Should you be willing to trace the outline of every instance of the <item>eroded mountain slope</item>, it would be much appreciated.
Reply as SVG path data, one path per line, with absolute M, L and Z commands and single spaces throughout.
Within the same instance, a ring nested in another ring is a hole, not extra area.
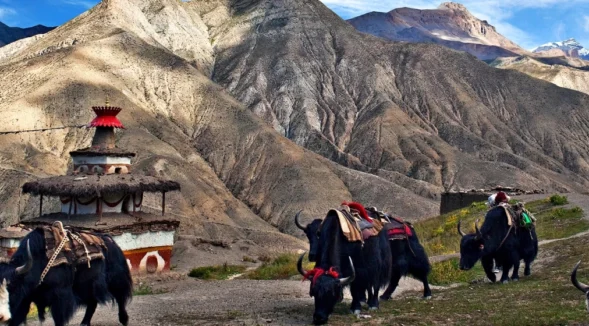
M 458 187 L 481 187 L 503 184 L 532 188 L 584 189 L 588 175 L 587 129 L 589 97 L 539 81 L 516 72 L 493 69 L 472 56 L 434 45 L 393 43 L 360 33 L 343 21 L 318 1 L 238 0 L 228 3 L 219 1 L 216 11 L 230 12 L 232 16 L 221 24 L 209 25 L 217 53 L 213 78 L 279 132 L 297 143 L 337 162 L 383 176 L 393 172 L 440 187 L 453 184 Z
M 213 67 L 207 28 L 199 21 L 199 13 L 175 0 L 108 0 L 44 37 L 29 42 L 0 61 L 0 111 L 4 117 L 2 131 L 84 125 L 94 116 L 89 106 L 101 105 L 108 94 L 111 104 L 125 108 L 119 116 L 127 128 L 119 134 L 119 145 L 139 153 L 134 161 L 136 171 L 160 175 L 178 180 L 182 186 L 181 194 L 169 196 L 168 211 L 182 219 L 182 233 L 217 239 L 241 239 L 275 250 L 303 247 L 303 243 L 278 231 L 303 236 L 292 224 L 292 218 L 299 209 L 305 209 L 304 219 L 321 215 L 344 200 L 360 200 L 411 218 L 433 215 L 437 210 L 436 202 L 414 194 L 390 181 L 343 167 L 295 144 L 276 132 L 206 77 Z M 88 145 L 92 134 L 84 128 L 67 128 L 53 131 L 0 135 L 0 170 L 1 176 L 0 199 L 4 208 L 0 216 L 4 224 L 16 222 L 18 217 L 31 217 L 38 213 L 37 201 L 20 194 L 20 185 L 34 178 L 66 173 L 69 163 L 69 151 Z M 375 184 L 384 195 L 370 202 L 365 190 Z M 158 198 L 148 198 L 145 206 L 159 208 Z M 56 201 L 43 206 L 46 211 L 56 208 Z M 198 42 L 191 42 L 188 37 L 198 38 Z

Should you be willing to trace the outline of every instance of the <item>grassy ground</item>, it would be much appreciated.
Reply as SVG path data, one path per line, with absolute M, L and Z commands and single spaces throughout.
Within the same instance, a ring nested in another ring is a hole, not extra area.
M 463 271 L 459 269 L 459 259 L 456 258 L 432 264 L 432 270 L 429 275 L 428 280 L 431 285 L 447 285 L 457 283 L 469 283 L 477 281 L 483 281 L 485 274 L 481 265 L 479 264 L 475 265 L 470 271 Z
M 565 238 L 578 233 L 585 231 L 589 229 L 589 221 L 583 218 L 584 214 L 583 210 L 576 206 L 571 208 L 555 207 L 560 205 L 555 205 L 548 200 L 543 200 L 534 202 L 526 205 L 533 214 L 537 218 L 536 229 L 538 237 L 541 240 Z
M 269 262 L 266 262 L 261 266 L 255 270 L 244 275 L 244 278 L 259 280 L 272 280 L 289 279 L 295 276 L 300 275 L 297 270 L 296 265 L 299 256 L 295 254 L 283 254 Z M 305 259 L 303 264 L 304 270 L 309 270 L 313 268 L 314 264 L 309 262 Z
M 533 269 L 533 275 L 505 285 L 478 282 L 481 270 L 472 272 L 473 282 L 469 284 L 441 291 L 434 291 L 433 300 L 420 300 L 417 293 L 410 293 L 406 297 L 383 303 L 379 312 L 372 314 L 372 318 L 367 320 L 358 320 L 349 314 L 347 304 L 340 304 L 331 319 L 331 325 L 347 325 L 351 324 L 366 325 L 384 324 L 389 325 L 561 325 L 588 324 L 589 318 L 584 305 L 584 295 L 570 284 L 570 273 L 577 260 L 583 260 L 578 276 L 580 280 L 589 283 L 589 253 L 586 249 L 589 245 L 589 235 L 580 238 L 554 242 L 542 247 L 539 258 Z M 468 281 L 468 276 L 458 278 Z
M 458 221 L 462 219 L 462 230 L 467 233 L 474 232 L 474 221 L 479 218 L 482 225 L 484 216 L 488 209 L 484 202 L 474 204 L 470 207 L 439 216 L 434 218 L 419 222 L 415 224 L 416 231 L 429 256 L 458 253 L 459 249 L 461 236 L 457 232 Z M 540 240 L 564 238 L 583 231 L 589 230 L 589 221 L 583 218 L 584 213 L 582 209 L 577 207 L 567 208 L 559 207 L 566 198 L 555 201 L 548 198 L 541 200 L 526 203 L 526 207 L 537 219 L 537 233 Z
M 235 275 L 242 273 L 246 270 L 246 266 L 234 265 L 229 265 L 225 264 L 218 266 L 212 266 L 202 267 L 196 268 L 190 271 L 189 276 L 192 277 L 205 280 L 227 280 L 230 276 Z

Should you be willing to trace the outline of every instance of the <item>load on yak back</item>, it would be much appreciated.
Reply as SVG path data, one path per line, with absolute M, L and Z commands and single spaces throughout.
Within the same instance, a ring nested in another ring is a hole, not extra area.
M 481 228 L 478 227 L 478 219 L 475 223 L 475 233 L 467 234 L 461 231 L 461 222 L 458 223 L 458 232 L 462 236 L 460 248 L 460 269 L 469 271 L 476 263 L 480 259 L 487 276 L 493 283 L 497 280 L 493 269 L 494 263 L 502 269 L 501 283 L 507 283 L 509 278 L 508 271 L 514 267 L 511 279 L 515 281 L 519 280 L 519 267 L 521 258 L 525 263 L 525 269 L 524 274 L 527 276 L 531 274 L 531 264 L 537 256 L 538 248 L 538 241 L 535 229 L 535 217 L 520 203 L 509 205 L 510 198 L 503 191 L 489 197 L 488 203 L 490 207 L 485 216 L 484 222 Z

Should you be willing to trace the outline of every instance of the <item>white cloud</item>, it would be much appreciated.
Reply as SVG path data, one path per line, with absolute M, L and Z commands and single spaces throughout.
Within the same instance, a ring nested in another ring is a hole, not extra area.
M 525 9 L 542 8 L 557 6 L 561 8 L 566 7 L 573 7 L 580 4 L 589 4 L 589 0 L 479 0 L 453 0 L 466 6 L 471 13 L 479 19 L 486 20 L 497 28 L 498 32 L 523 47 L 528 49 L 534 47 L 536 41 L 533 36 L 509 23 L 508 20 L 513 16 L 514 12 Z M 396 8 L 405 7 L 409 7 L 419 9 L 431 9 L 436 8 L 445 0 L 382 0 L 378 1 L 360 0 L 320 0 L 329 7 L 341 9 L 351 16 L 357 16 L 372 11 L 379 11 L 386 12 Z M 589 15 L 585 19 L 584 29 L 589 31 Z
M 584 30 L 587 32 L 589 32 L 589 15 L 585 15 L 584 17 L 583 15 L 584 25 Z
M 0 19 L 5 19 L 6 17 L 16 15 L 17 13 L 14 9 L 6 7 L 0 7 Z
M 562 22 L 561 22 L 559 23 L 558 23 L 555 29 L 555 36 L 557 40 L 563 40 L 565 36 L 566 25 Z

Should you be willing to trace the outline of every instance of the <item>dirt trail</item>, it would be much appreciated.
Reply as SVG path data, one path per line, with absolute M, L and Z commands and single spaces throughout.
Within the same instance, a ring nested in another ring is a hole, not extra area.
M 134 297 L 133 301 L 129 306 L 130 326 L 141 325 L 158 325 L 162 326 L 175 325 L 306 325 L 310 324 L 313 308 L 313 299 L 308 295 L 309 285 L 298 280 L 290 281 L 259 281 L 249 280 L 203 281 L 187 279 L 166 284 L 167 293 Z M 116 310 L 109 307 L 99 307 L 93 320 L 92 326 L 118 326 Z M 394 296 L 407 291 L 422 291 L 422 284 L 412 279 L 404 278 Z M 79 325 L 83 316 L 83 311 L 78 311 L 70 325 Z M 54 326 L 52 320 L 48 319 L 42 326 Z M 345 293 L 345 301 L 349 303 L 349 293 Z M 419 297 L 422 293 L 416 292 L 414 296 Z M 435 291 L 440 287 L 433 287 Z

